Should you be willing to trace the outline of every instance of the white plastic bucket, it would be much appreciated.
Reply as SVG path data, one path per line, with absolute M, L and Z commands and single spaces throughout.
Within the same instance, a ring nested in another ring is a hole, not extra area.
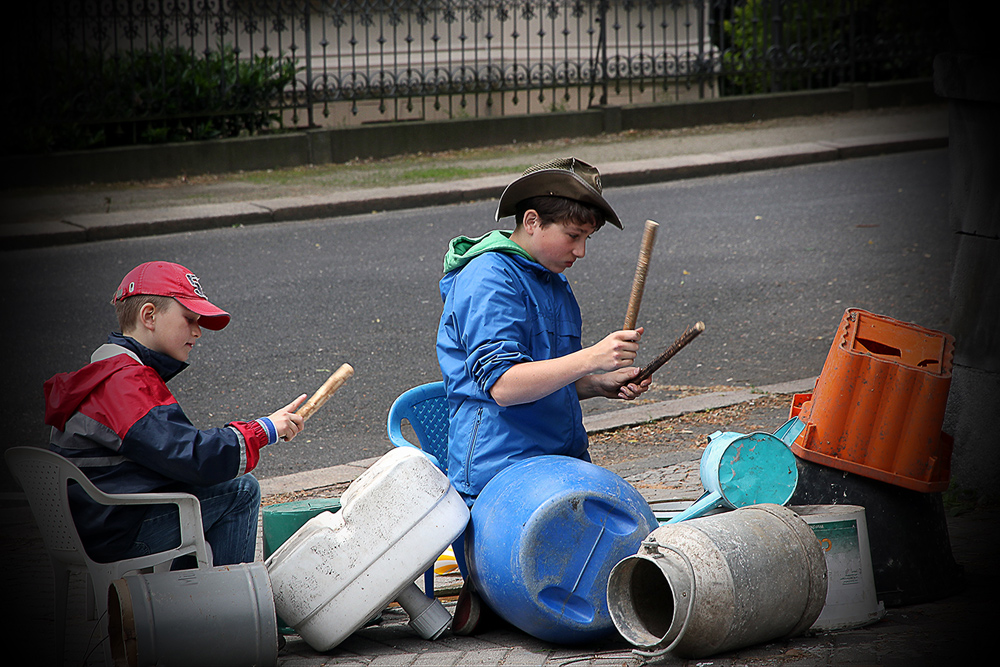
M 819 616 L 826 597 L 826 566 L 820 546 L 809 526 L 790 509 L 774 504 L 763 504 L 662 526 L 649 534 L 638 553 L 619 562 L 611 572 L 608 585 L 608 601 L 611 618 L 623 637 L 649 657 L 671 652 L 682 658 L 701 658 L 767 641 L 804 633 Z
M 338 513 L 323 512 L 308 521 L 265 561 L 274 591 L 276 611 L 315 651 L 331 650 L 394 599 L 411 613 L 411 627 L 426 638 L 437 637 L 451 619 L 436 600 L 430 607 L 414 610 L 406 605 L 418 599 L 413 594 L 413 583 L 464 530 L 469 520 L 469 509 L 443 473 L 416 448 L 402 447 L 389 451 L 351 484 L 341 498 L 342 507 Z
M 158 665 L 211 667 L 257 665 L 277 665 L 277 627 L 272 591 L 266 570 L 262 562 L 127 576 L 112 583 L 109 589 L 108 623 L 112 657 L 116 666 L 136 667 Z
M 878 621 L 885 615 L 884 604 L 877 600 L 869 543 L 865 509 L 856 505 L 808 505 L 791 507 L 812 529 L 824 551 L 828 572 L 828 589 L 824 609 L 809 631 L 818 632 L 856 628 Z

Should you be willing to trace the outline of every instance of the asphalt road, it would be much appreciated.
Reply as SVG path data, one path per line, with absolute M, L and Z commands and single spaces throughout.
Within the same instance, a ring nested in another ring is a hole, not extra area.
M 440 378 L 433 347 L 440 307 L 437 285 L 446 242 L 457 234 L 478 235 L 491 229 L 495 202 L 121 240 L 4 253 L 2 265 L 4 322 L 0 341 L 7 356 L 0 381 L 8 433 L 3 446 L 44 442 L 42 382 L 50 375 L 80 367 L 116 324 L 109 298 L 123 274 L 142 261 L 167 258 L 195 270 L 210 298 L 235 316 L 227 330 L 206 333 L 191 357 L 192 366 L 170 383 L 192 422 L 204 428 L 267 414 L 301 393 L 311 393 L 343 362 L 353 365 L 357 374 L 308 423 L 307 431 L 293 442 L 266 448 L 256 474 L 262 478 L 378 456 L 389 448 L 384 424 L 391 401 L 406 388 Z M 568 273 L 584 314 L 584 344 L 596 342 L 623 322 L 645 218 L 661 223 L 638 321 L 647 328 L 639 361 L 651 360 L 693 322 L 703 320 L 707 331 L 658 373 L 657 383 L 693 385 L 758 385 L 819 375 L 844 309 L 856 307 L 947 331 L 954 236 L 948 220 L 948 153 L 938 150 L 608 190 L 606 195 L 627 225 L 624 232 L 608 226 L 591 239 L 587 257 Z M 607 400 L 588 404 L 589 411 L 608 409 Z

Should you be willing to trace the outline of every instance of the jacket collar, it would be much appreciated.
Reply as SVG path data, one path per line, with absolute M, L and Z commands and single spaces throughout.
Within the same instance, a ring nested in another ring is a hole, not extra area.
M 188 363 L 177 360 L 165 354 L 147 348 L 134 339 L 117 332 L 112 332 L 108 338 L 108 343 L 123 347 L 136 355 L 141 363 L 154 369 L 165 382 L 169 380 L 188 367 Z
M 444 273 L 448 273 L 456 269 L 463 267 L 474 258 L 488 252 L 499 252 L 522 257 L 530 261 L 534 261 L 531 255 L 516 243 L 509 239 L 513 231 L 503 230 L 494 230 L 482 236 L 474 238 L 460 236 L 451 240 L 444 259 Z

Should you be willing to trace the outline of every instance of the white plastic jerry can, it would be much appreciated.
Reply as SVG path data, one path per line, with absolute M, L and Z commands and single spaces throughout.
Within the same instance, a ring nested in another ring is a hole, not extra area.
M 338 513 L 322 512 L 308 521 L 266 560 L 278 615 L 317 651 L 328 651 L 362 626 L 394 599 L 411 615 L 410 625 L 425 638 L 435 639 L 452 620 L 440 602 L 425 597 L 413 583 L 464 530 L 469 519 L 469 509 L 444 474 L 416 448 L 402 447 L 389 451 L 351 484 L 341 498 L 341 509 Z

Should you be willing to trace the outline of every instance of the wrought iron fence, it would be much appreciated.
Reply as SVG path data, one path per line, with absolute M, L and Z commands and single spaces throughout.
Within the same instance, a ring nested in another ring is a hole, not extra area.
M 926 76 L 942 38 L 943 17 L 935 17 L 936 3 L 924 0 L 34 0 L 11 25 L 6 62 L 15 64 L 14 90 L 5 112 L 21 133 L 8 133 L 5 149 L 34 150 L 239 135 L 275 129 L 374 122 L 539 113 L 601 106 L 829 87 L 842 83 Z

